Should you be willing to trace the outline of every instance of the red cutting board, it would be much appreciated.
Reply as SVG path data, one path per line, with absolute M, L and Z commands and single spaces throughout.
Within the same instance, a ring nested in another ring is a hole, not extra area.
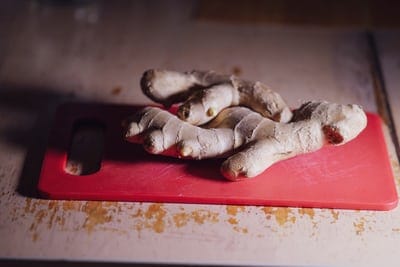
M 134 201 L 191 203 L 280 206 L 385 210 L 396 208 L 398 200 L 394 179 L 382 130 L 380 118 L 374 114 L 368 114 L 368 126 L 356 139 L 342 146 L 334 147 L 326 147 L 316 152 L 300 156 L 277 163 L 257 177 L 242 182 L 232 182 L 225 180 L 219 172 L 220 160 L 208 160 L 200 161 L 182 160 L 147 154 L 140 145 L 127 143 L 122 137 L 121 120 L 134 113 L 140 107 L 119 105 L 75 103 L 65 105 L 59 108 L 44 159 L 38 187 L 43 197 L 54 199 Z M 105 140 L 103 157 L 100 170 L 94 174 L 79 176 L 68 174 L 64 170 L 66 164 L 68 147 L 70 143 L 74 124 L 79 120 L 91 120 L 99 122 L 105 126 Z

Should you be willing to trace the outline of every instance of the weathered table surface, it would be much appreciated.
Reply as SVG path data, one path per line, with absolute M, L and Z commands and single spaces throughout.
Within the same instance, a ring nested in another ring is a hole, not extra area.
M 369 49 L 364 32 L 354 29 L 310 28 L 221 23 L 198 20 L 192 16 L 192 1 L 182 2 L 161 2 L 157 5 L 136 2 L 121 6 L 98 2 L 89 2 L 80 6 L 57 6 L 32 2 L 9 4 L 5 18 L 1 23 L 0 61 L 0 257 L 16 259 L 89 260 L 102 261 L 167 263 L 289 265 L 338 265 L 359 266 L 372 265 L 393 266 L 400 261 L 400 208 L 385 212 L 347 210 L 240 206 L 105 202 L 51 201 L 36 198 L 34 192 L 52 116 L 58 104 L 66 100 L 145 104 L 149 102 L 140 92 L 138 82 L 143 70 L 154 67 L 186 70 L 194 68 L 211 69 L 265 82 L 284 96 L 291 106 L 296 106 L 306 99 L 323 99 L 344 103 L 360 103 L 367 111 L 378 112 L 369 62 Z M 380 31 L 375 34 L 390 103 L 398 133 L 400 133 L 400 34 L 392 31 Z M 397 186 L 400 186 L 400 170 L 389 135 L 388 142 Z

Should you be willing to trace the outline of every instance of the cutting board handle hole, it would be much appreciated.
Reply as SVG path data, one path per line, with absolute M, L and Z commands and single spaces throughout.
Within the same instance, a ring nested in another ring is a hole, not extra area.
M 80 176 L 93 174 L 99 171 L 101 167 L 101 163 L 103 156 L 105 137 L 105 125 L 92 119 L 79 119 L 73 125 L 73 127 L 70 144 L 68 151 L 67 159 L 64 170 L 66 173 Z

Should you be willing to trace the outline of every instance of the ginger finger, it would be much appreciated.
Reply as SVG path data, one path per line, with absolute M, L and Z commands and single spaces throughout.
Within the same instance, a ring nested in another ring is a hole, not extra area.
M 322 103 L 310 101 L 303 104 L 301 107 L 294 111 L 293 122 L 297 122 L 310 120 L 315 121 L 320 121 L 323 125 L 323 130 L 326 136 L 329 136 L 328 141 L 332 144 L 340 143 L 354 138 L 359 134 L 359 129 L 363 129 L 366 125 L 366 116 L 361 106 L 354 104 L 345 105 L 325 102 Z M 340 133 L 340 136 L 337 134 Z
M 240 180 L 245 178 L 257 176 L 276 162 L 293 157 L 297 155 L 315 151 L 323 147 L 325 143 L 325 137 L 318 121 L 302 121 L 304 122 L 293 123 L 286 125 L 276 125 L 274 131 L 277 135 L 259 139 L 241 151 L 228 158 L 221 166 L 221 173 L 228 179 L 234 181 Z
M 221 75 L 211 71 L 202 71 L 180 72 L 165 70 L 151 69 L 144 72 L 141 79 L 141 88 L 144 94 L 154 101 L 168 107 L 173 104 L 185 101 L 191 94 L 201 89 L 217 84 L 228 82 L 230 81 L 230 75 Z
M 282 158 L 278 151 L 279 144 L 276 140 L 271 138 L 259 140 L 253 143 L 241 151 L 236 153 L 223 162 L 220 169 L 223 176 L 230 180 L 235 181 L 250 177 L 256 176 L 262 172 L 274 163 L 277 159 L 281 160 Z M 268 151 L 268 153 L 264 152 Z
M 125 139 L 134 143 L 142 143 L 148 152 L 154 154 L 160 154 L 177 157 L 188 157 L 196 159 L 215 157 L 222 155 L 234 149 L 234 145 L 232 135 L 233 131 L 229 128 L 211 129 L 206 129 L 195 126 L 181 120 L 167 111 L 154 107 L 148 107 L 141 111 L 142 117 L 135 121 L 131 121 L 127 123 L 125 135 Z M 135 130 L 140 128 L 140 132 Z
M 224 83 L 215 85 L 200 91 L 190 96 L 179 108 L 177 114 L 179 118 L 194 125 L 201 125 L 207 122 L 216 117 L 218 113 L 225 108 L 230 106 L 239 104 L 239 96 L 237 92 L 230 83 Z
M 161 70 L 148 70 L 144 74 L 141 80 L 141 86 L 144 93 L 153 100 L 168 106 L 172 104 L 185 101 L 179 110 L 178 115 L 181 119 L 197 125 L 202 124 L 211 120 L 223 109 L 230 106 L 235 106 L 239 105 L 248 107 L 268 118 L 281 122 L 288 122 L 291 118 L 292 114 L 289 108 L 281 96 L 260 82 L 253 82 L 240 79 L 234 76 L 224 75 L 218 74 L 212 71 L 194 71 L 182 73 L 178 72 Z
M 367 119 L 365 114 L 360 106 L 356 105 L 343 105 L 325 102 L 307 102 L 294 112 L 294 120 L 290 123 L 286 124 L 280 123 L 274 123 L 273 135 L 270 130 L 264 131 L 260 126 L 255 135 L 254 142 L 241 151 L 233 155 L 224 162 L 221 167 L 221 172 L 227 179 L 235 181 L 245 178 L 257 176 L 276 162 L 293 157 L 298 155 L 316 151 L 326 145 L 342 145 L 353 139 L 366 127 Z
M 339 145 L 344 144 L 357 136 L 365 127 L 367 122 L 366 116 L 361 107 L 354 105 L 343 105 L 325 102 L 309 102 L 302 105 L 299 109 L 295 110 L 293 120 L 289 123 L 279 123 L 271 120 L 245 107 L 233 107 L 225 109 L 219 113 L 215 119 L 202 128 L 180 120 L 175 116 L 166 111 L 156 108 L 147 108 L 140 113 L 139 119 L 130 123 L 125 135 L 128 141 L 143 143 L 150 153 L 164 154 L 177 157 L 184 157 L 198 159 L 213 157 L 225 157 L 232 155 L 221 165 L 221 172 L 227 179 L 235 181 L 248 177 L 255 177 L 276 162 L 302 154 L 315 151 L 326 145 Z M 145 135 L 144 138 L 137 138 L 137 135 Z

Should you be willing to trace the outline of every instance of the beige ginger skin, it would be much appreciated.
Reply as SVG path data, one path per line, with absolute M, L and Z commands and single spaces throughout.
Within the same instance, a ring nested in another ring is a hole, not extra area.
M 225 108 L 232 106 L 245 106 L 250 108 L 266 117 L 279 122 L 288 122 L 292 116 L 292 112 L 280 95 L 270 89 L 265 85 L 259 82 L 246 81 L 235 76 L 221 74 L 211 71 L 202 71 L 194 70 L 190 72 L 180 72 L 165 70 L 150 69 L 144 73 L 141 80 L 141 87 L 143 92 L 151 99 L 168 107 L 174 103 L 184 102 L 178 109 L 177 116 L 181 119 L 194 125 L 201 125 L 208 122 L 214 118 Z
M 300 154 L 316 151 L 326 145 L 342 145 L 356 137 L 366 126 L 367 120 L 365 113 L 359 105 L 346 105 L 324 102 L 307 102 L 294 111 L 293 118 L 289 123 L 277 122 L 263 116 L 256 112 L 245 107 L 232 107 L 223 109 L 212 121 L 202 127 L 196 126 L 182 120 L 167 111 L 154 107 L 146 107 L 133 117 L 128 119 L 125 137 L 129 142 L 141 143 L 148 152 L 154 154 L 161 154 L 176 157 L 198 159 L 217 157 L 229 157 L 222 163 L 221 170 L 222 175 L 228 179 L 234 181 L 256 176 L 278 161 L 290 158 Z

